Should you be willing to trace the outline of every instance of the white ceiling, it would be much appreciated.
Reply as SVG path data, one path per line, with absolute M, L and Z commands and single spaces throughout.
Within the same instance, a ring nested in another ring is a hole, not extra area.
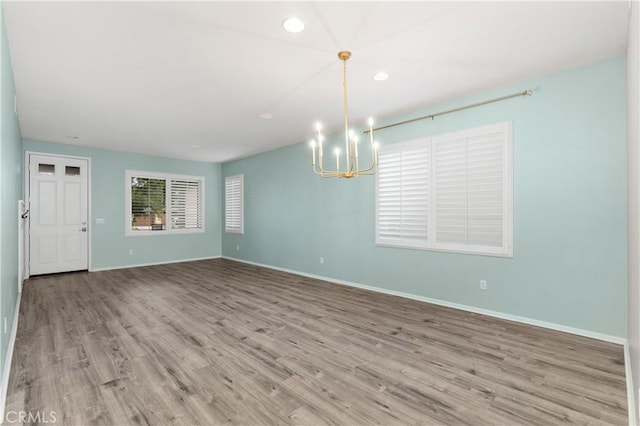
M 368 116 L 389 117 L 485 90 L 597 61 L 625 52 L 629 1 L 576 2 L 141 2 L 2 2 L 17 90 L 20 125 L 24 138 L 214 162 L 223 162 L 306 140 L 311 136 L 313 123 L 320 120 L 332 131 L 342 127 L 342 65 L 335 54 L 341 49 L 354 52 L 348 64 L 350 113 L 352 124 L 363 124 Z M 307 24 L 304 32 L 293 35 L 282 30 L 281 21 L 294 14 Z M 385 82 L 372 81 L 373 73 L 383 69 L 392 76 Z M 257 118 L 258 113 L 272 113 L 275 119 L 267 121 Z

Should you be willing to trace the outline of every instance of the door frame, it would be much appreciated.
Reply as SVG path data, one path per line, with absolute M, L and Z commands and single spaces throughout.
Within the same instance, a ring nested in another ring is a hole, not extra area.
M 55 154 L 37 151 L 25 151 L 24 184 L 24 197 L 26 209 L 30 209 L 30 172 L 29 168 L 31 155 L 38 155 L 52 157 L 74 159 L 87 161 L 87 224 L 87 261 L 88 271 L 92 272 L 92 229 L 93 227 L 91 209 L 92 211 L 92 187 L 91 182 L 92 178 L 91 167 L 91 158 L 87 157 L 70 155 Z M 23 264 L 24 275 L 23 279 L 28 279 L 30 276 L 30 241 L 29 237 L 30 231 L 30 215 L 29 220 L 25 227 L 24 244 L 24 266 Z

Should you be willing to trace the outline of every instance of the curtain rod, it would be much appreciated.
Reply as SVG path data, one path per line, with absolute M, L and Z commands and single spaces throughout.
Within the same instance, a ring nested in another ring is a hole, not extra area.
M 434 119 L 435 117 L 472 108 L 521 96 L 531 96 L 534 90 L 528 89 L 521 92 L 511 94 L 471 104 L 464 106 L 451 109 L 432 114 L 427 115 L 379 127 L 373 129 L 373 131 L 381 130 L 397 126 L 403 125 L 430 118 Z M 363 131 L 363 134 L 367 134 L 371 131 L 367 129 Z

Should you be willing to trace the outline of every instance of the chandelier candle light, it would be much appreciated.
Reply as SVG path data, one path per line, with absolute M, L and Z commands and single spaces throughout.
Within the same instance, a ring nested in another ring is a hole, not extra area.
M 351 52 L 347 51 L 339 51 L 338 58 L 343 61 L 343 96 L 344 118 L 345 140 L 345 171 L 340 171 L 340 148 L 335 148 L 336 162 L 336 170 L 325 170 L 323 167 L 323 147 L 324 137 L 321 132 L 322 128 L 320 123 L 316 124 L 317 138 L 311 141 L 312 155 L 312 166 L 314 173 L 322 177 L 341 178 L 350 178 L 362 175 L 373 175 L 377 172 L 378 156 L 378 144 L 374 140 L 373 120 L 370 117 L 368 121 L 371 155 L 372 162 L 370 166 L 364 169 L 359 169 L 358 143 L 358 139 L 353 130 L 349 129 L 348 120 L 347 90 L 346 67 L 347 60 L 351 57 Z M 319 158 L 318 164 L 316 164 L 316 151 Z

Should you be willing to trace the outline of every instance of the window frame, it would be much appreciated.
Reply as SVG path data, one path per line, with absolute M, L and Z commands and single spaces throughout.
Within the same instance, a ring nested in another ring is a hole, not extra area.
M 125 170 L 125 236 L 128 237 L 165 235 L 188 234 L 204 233 L 206 224 L 205 205 L 205 177 L 199 176 L 144 171 L 130 170 Z M 160 230 L 133 230 L 131 224 L 132 210 L 131 177 L 165 180 L 165 203 L 166 229 Z M 171 190 L 172 180 L 178 180 L 195 181 L 199 182 L 200 188 L 200 206 L 201 226 L 198 228 L 171 228 Z
M 225 202 L 224 207 L 224 229 L 225 233 L 237 234 L 244 235 L 244 174 L 237 174 L 225 177 L 224 193 L 224 198 Z M 227 198 L 227 184 L 233 180 L 239 180 L 240 186 L 239 208 L 240 210 L 240 226 L 238 227 L 230 228 L 228 225 L 227 208 L 229 200 Z
M 453 132 L 445 133 L 423 138 L 381 146 L 380 156 L 384 156 L 384 150 L 394 150 L 411 149 L 418 145 L 428 147 L 429 163 L 428 207 L 425 211 L 428 217 L 427 240 L 405 240 L 380 237 L 379 217 L 380 195 L 380 174 L 376 174 L 375 191 L 375 246 L 443 252 L 480 255 L 499 257 L 513 258 L 513 126 L 511 121 L 497 123 Z M 470 138 L 488 134 L 499 130 L 503 135 L 503 167 L 502 192 L 503 196 L 502 207 L 502 246 L 496 246 L 438 242 L 436 238 L 437 224 L 436 210 L 437 206 L 436 195 L 436 165 L 435 144 L 463 138 Z

